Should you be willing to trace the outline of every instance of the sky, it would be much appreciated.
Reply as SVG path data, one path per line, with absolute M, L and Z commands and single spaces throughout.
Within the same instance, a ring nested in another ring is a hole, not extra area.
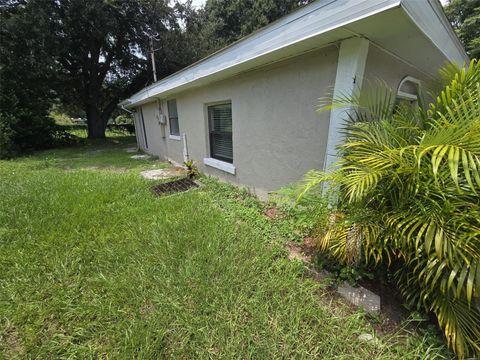
M 192 2 L 193 6 L 198 7 L 200 7 L 204 5 L 206 1 L 207 0 L 193 0 Z

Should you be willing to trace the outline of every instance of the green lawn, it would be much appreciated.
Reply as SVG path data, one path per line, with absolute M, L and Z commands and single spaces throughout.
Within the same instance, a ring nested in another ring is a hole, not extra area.
M 226 359 L 318 358 L 325 359 L 388 359 L 443 358 L 435 340 L 425 335 L 381 335 L 379 341 L 366 344 L 357 339 L 360 334 L 373 332 L 372 326 L 363 314 L 336 300 L 319 284 L 304 276 L 301 264 L 287 260 L 284 248 L 291 226 L 281 221 L 273 222 L 262 215 L 262 205 L 253 197 L 228 185 L 203 177 L 204 186 L 186 193 L 156 199 L 148 188 L 153 184 L 137 175 L 141 169 L 167 166 L 157 161 L 133 161 L 125 150 L 132 138 L 115 138 L 116 142 L 100 143 L 38 153 L 29 157 L 0 162 L 0 352 L 6 358 L 63 359 L 155 359 L 164 358 L 197 359 L 219 358 Z

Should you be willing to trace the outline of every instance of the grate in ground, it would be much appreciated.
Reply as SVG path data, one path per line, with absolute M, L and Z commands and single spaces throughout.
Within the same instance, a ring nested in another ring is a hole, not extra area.
M 159 196 L 172 194 L 189 190 L 189 189 L 198 187 L 198 184 L 192 180 L 188 178 L 183 178 L 178 180 L 177 180 L 152 186 L 152 190 L 155 195 Z

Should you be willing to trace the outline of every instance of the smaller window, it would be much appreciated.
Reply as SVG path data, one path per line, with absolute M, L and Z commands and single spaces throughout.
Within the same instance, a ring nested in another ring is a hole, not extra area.
M 413 103 L 415 103 L 418 99 L 418 94 L 420 85 L 420 81 L 410 76 L 405 76 L 400 83 L 397 89 L 397 100 L 407 101 Z
M 405 76 L 401 81 L 398 86 L 397 91 L 395 102 L 394 113 L 398 112 L 400 108 L 407 106 L 407 108 L 412 106 L 414 107 L 418 106 L 418 98 L 420 83 L 420 81 L 410 76 Z
M 179 136 L 180 136 L 179 125 L 177 109 L 176 99 L 172 99 L 167 101 L 167 104 L 169 119 L 170 135 Z

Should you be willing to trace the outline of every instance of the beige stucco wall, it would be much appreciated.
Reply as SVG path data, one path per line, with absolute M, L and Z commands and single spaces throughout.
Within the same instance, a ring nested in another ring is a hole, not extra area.
M 375 81 L 380 79 L 387 83 L 393 90 L 397 90 L 397 88 L 403 78 L 408 75 L 416 78 L 421 81 L 426 81 L 430 80 L 426 75 L 413 67 L 392 56 L 381 49 L 371 44 L 370 44 L 368 52 L 366 65 L 364 75 L 365 79 L 370 80 L 363 83 L 364 88 L 369 84 L 374 84 Z
M 322 168 L 328 131 L 329 112 L 317 114 L 318 97 L 324 96 L 334 83 L 338 51 L 336 47 L 332 46 L 318 51 L 309 53 L 253 71 L 204 87 L 180 93 L 170 97 L 177 100 L 180 132 L 187 134 L 189 155 L 199 164 L 202 171 L 235 183 L 249 187 L 260 193 L 276 189 L 301 178 L 305 172 L 313 168 Z M 203 158 L 209 157 L 208 132 L 206 109 L 207 104 L 227 100 L 232 102 L 233 151 L 236 174 L 232 175 L 203 164 Z M 143 106 L 150 147 L 148 151 L 181 163 L 183 159 L 181 141 L 169 139 L 167 127 L 167 153 L 162 153 L 162 148 L 158 145 L 150 145 L 156 143 L 161 144 L 162 140 L 159 134 L 159 127 L 153 119 L 154 103 Z M 162 108 L 166 109 L 165 99 L 162 103 Z
M 203 172 L 251 188 L 263 196 L 268 191 L 277 189 L 299 179 L 309 170 L 323 168 L 328 132 L 329 112 L 317 113 L 318 99 L 333 89 L 337 69 L 338 51 L 337 46 L 331 46 L 224 80 L 210 85 L 168 96 L 177 100 L 180 133 L 186 133 L 190 158 L 196 161 Z M 206 108 L 208 104 L 230 100 L 232 104 L 233 147 L 235 175 L 204 165 L 202 159 L 209 157 L 208 130 Z M 420 72 L 370 44 L 364 76 L 368 79 L 383 79 L 395 90 L 403 77 L 409 75 L 425 81 L 425 76 Z M 149 147 L 147 152 L 181 163 L 183 162 L 182 141 L 169 138 L 169 128 L 162 129 L 155 117 L 156 102 L 142 105 Z M 161 100 L 161 111 L 167 114 L 166 99 Z

